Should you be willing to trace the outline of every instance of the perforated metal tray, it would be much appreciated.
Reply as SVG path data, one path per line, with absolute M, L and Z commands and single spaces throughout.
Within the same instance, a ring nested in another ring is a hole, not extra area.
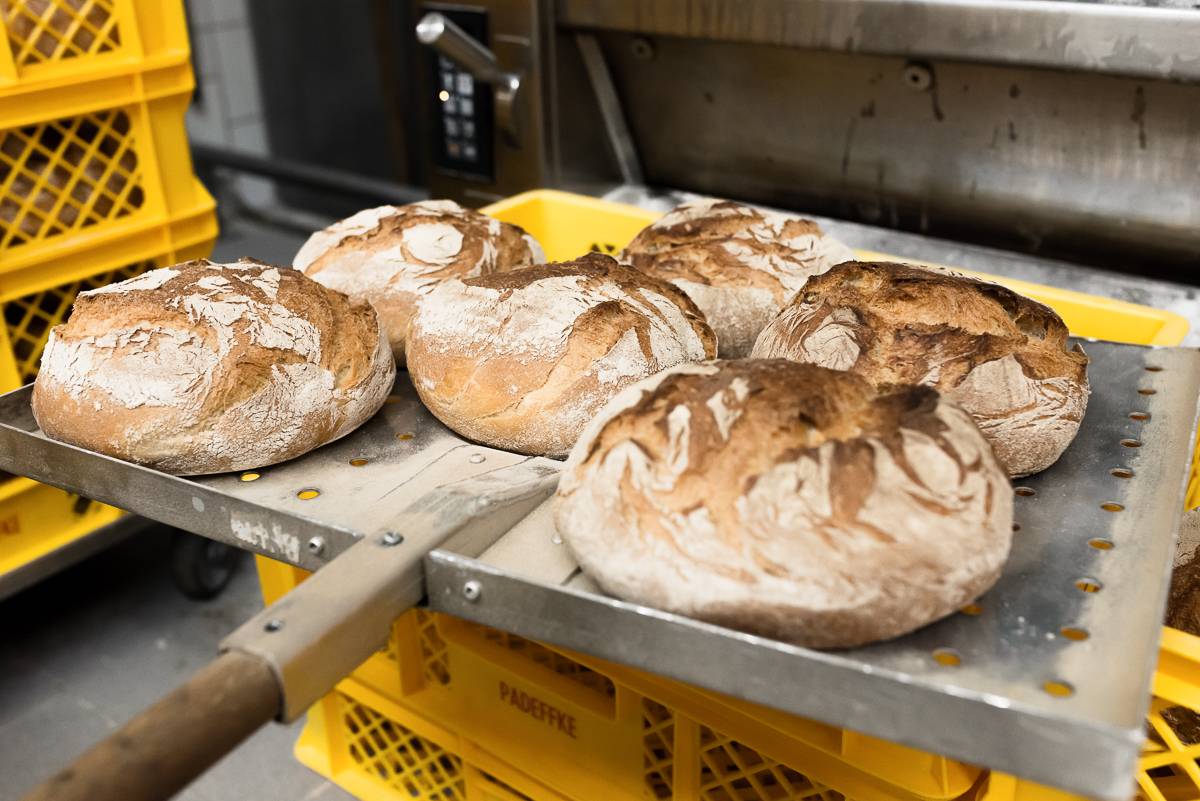
M 1177 527 L 1187 481 L 1200 387 L 1200 353 L 1190 348 L 1160 348 L 1085 341 L 1092 392 L 1081 432 L 1055 466 L 1016 483 L 1014 546 L 999 583 L 966 611 L 893 641 L 850 650 L 821 652 L 798 648 L 602 597 L 577 570 L 543 508 L 476 560 L 434 551 L 425 568 L 431 606 L 436 610 L 818 720 L 1088 796 L 1116 799 L 1130 798 L 1135 765 L 1142 745 Z M 477 582 L 477 592 L 463 594 L 465 582 Z
M 797 648 L 605 598 L 579 572 L 549 522 L 548 507 L 539 508 L 477 560 L 438 550 L 426 557 L 426 585 L 434 609 L 759 703 L 1085 795 L 1114 799 L 1128 797 L 1149 699 L 1176 528 L 1184 496 L 1200 391 L 1200 352 L 1189 348 L 1160 348 L 1087 341 L 1092 395 L 1080 434 L 1053 468 L 1018 483 L 1034 493 L 1017 496 L 1014 552 L 998 584 L 978 602 L 979 614 L 959 614 L 895 641 L 852 650 L 825 653 Z M 401 373 L 389 405 L 352 435 L 296 460 L 250 473 L 180 479 L 48 440 L 41 435 L 29 409 L 30 387 L 0 396 L 0 468 L 309 569 L 317 569 L 365 535 L 387 532 L 405 508 L 431 488 L 524 461 L 524 457 L 468 443 L 431 418 Z M 957 666 L 938 663 L 938 653 L 957 656 Z M 467 582 L 477 582 L 479 592 L 463 593 Z M 1099 591 L 1079 590 L 1081 580 Z

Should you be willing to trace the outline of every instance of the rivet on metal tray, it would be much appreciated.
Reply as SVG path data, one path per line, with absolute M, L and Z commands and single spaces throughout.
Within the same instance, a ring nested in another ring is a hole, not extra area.
M 350 460 L 349 464 L 353 466 L 363 466 L 368 464 L 368 460 L 361 458 Z
M 1140 447 L 1143 445 L 1142 441 L 1134 439 L 1121 439 L 1120 444 L 1124 446 L 1133 448 Z
M 409 440 L 415 437 L 413 434 L 408 432 L 403 432 L 396 435 L 396 438 L 400 440 Z
M 1127 416 L 1131 419 L 1139 421 L 1146 421 L 1150 419 L 1149 413 L 1143 412 L 1132 412 Z
M 1138 394 L 1147 395 L 1147 396 L 1156 394 L 1156 390 L 1152 389 L 1144 389 L 1146 388 L 1137 390 Z
M 264 626 L 264 630 L 268 632 L 276 632 L 280 630 L 284 627 L 284 621 L 280 619 L 273 619 Z
M 392 546 L 400 544 L 404 541 L 404 536 L 398 532 L 389 530 L 385 534 L 382 539 L 382 543 L 388 546 Z
M 1158 372 L 1164 369 L 1160 366 L 1146 366 L 1144 369 L 1151 372 Z
M 1063 636 L 1070 640 L 1077 641 L 1082 641 L 1087 639 L 1089 635 L 1086 631 L 1078 628 L 1070 627 L 1064 627 L 1059 630 Z
M 1125 468 L 1115 468 L 1110 471 L 1111 475 L 1120 478 L 1131 478 L 1134 474 L 1132 470 Z
M 1100 591 L 1102 587 L 1097 580 L 1089 578 L 1084 578 L 1077 580 L 1075 586 L 1079 589 L 1085 592 L 1094 593 Z
M 247 472 L 240 475 L 240 480 L 244 482 L 254 481 L 261 477 L 261 474 L 254 472 Z
M 961 609 L 962 612 L 969 615 L 976 615 L 981 614 L 983 610 L 982 607 L 976 604 L 968 604 Z
M 1094 538 L 1089 541 L 1089 545 L 1094 548 L 1100 550 L 1110 550 L 1114 548 L 1114 543 L 1109 540 L 1098 538 Z
M 1068 683 L 1061 681 L 1048 681 L 1043 685 L 1043 689 L 1049 694 L 1060 697 L 1067 697 L 1073 694 L 1074 690 L 1073 686 Z
M 318 555 L 324 550 L 325 542 L 323 538 L 319 536 L 316 536 L 309 540 L 307 547 L 311 554 Z
M 1125 507 L 1121 504 L 1110 501 L 1101 504 L 1101 508 L 1110 512 L 1116 512 L 1123 511 Z
M 478 464 L 482 463 L 486 460 L 486 456 L 482 454 L 477 453 L 470 456 L 469 461 L 474 464 Z
M 961 664 L 962 660 L 958 653 L 951 649 L 942 648 L 933 651 L 933 659 L 939 664 L 946 666 L 956 666 Z
M 310 488 L 299 491 L 297 497 L 304 500 L 312 499 L 318 497 L 320 494 L 319 490 Z
M 477 602 L 482 593 L 482 588 L 478 581 L 469 581 L 464 584 L 462 591 L 464 597 L 470 602 Z
M 1025 497 L 1033 496 L 1037 493 L 1033 489 L 1026 487 L 1015 487 L 1014 490 L 1015 494 Z

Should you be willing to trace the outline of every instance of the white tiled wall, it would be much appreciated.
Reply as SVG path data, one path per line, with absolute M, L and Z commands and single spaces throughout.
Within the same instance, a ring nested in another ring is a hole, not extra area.
M 193 61 L 198 81 L 202 87 L 199 100 L 188 110 L 187 127 L 189 136 L 193 142 L 228 148 L 258 155 L 270 155 L 246 0 L 185 0 L 191 26 Z M 266 205 L 275 201 L 272 182 L 248 176 L 238 176 L 238 185 L 242 199 L 254 206 Z

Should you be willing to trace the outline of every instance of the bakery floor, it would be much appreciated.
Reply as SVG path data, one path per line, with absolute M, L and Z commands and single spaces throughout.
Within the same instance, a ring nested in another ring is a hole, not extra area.
M 215 600 L 199 601 L 186 598 L 172 583 L 170 567 L 171 532 L 153 527 L 0 603 L 0 800 L 16 799 L 180 684 L 215 657 L 218 642 L 264 606 L 252 557 L 244 555 L 229 586 Z M 289 726 L 267 725 L 176 797 L 182 801 L 351 801 L 353 797 L 296 761 L 291 751 L 304 721 Z M 228 262 L 244 255 L 287 265 L 305 237 L 247 221 L 232 221 L 225 226 L 212 258 Z

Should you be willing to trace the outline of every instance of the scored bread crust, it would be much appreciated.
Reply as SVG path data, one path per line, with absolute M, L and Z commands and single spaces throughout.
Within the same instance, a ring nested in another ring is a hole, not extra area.
M 617 257 L 623 262 L 657 278 L 676 284 L 700 307 L 717 336 L 720 359 L 748 357 L 759 333 L 811 275 L 822 273 L 837 263 L 856 259 L 854 252 L 834 237 L 822 233 L 816 223 L 794 215 L 760 209 L 725 200 L 705 198 L 685 202 L 641 231 Z
M 697 308 L 679 289 L 621 265 L 608 256 L 592 252 L 576 260 L 442 284 L 424 301 L 410 328 L 408 369 L 422 401 L 439 420 L 467 438 L 505 450 L 558 458 L 565 456 L 592 415 L 625 386 L 675 364 L 712 358 L 716 339 Z
M 190 261 L 79 295 L 68 323 L 53 328 L 34 387 L 32 404 L 35 417 L 47 437 L 177 475 L 198 475 L 256 468 L 293 458 L 353 431 L 381 407 L 393 385 L 396 370 L 383 332 L 371 307 L 320 285 L 295 270 L 244 259 L 232 264 Z
M 1078 343 L 1071 349 L 1065 324 L 1052 308 L 997 284 L 951 271 L 898 263 L 847 263 L 811 280 L 762 332 L 752 354 L 757 358 L 786 358 L 859 373 L 874 383 L 909 383 L 929 386 L 955 399 L 970 412 L 1013 478 L 1041 471 L 1057 460 L 1075 436 L 1087 408 L 1087 357 Z
M 398 366 L 404 367 L 407 330 L 418 303 L 439 282 L 448 278 L 464 278 L 525 268 L 547 261 L 539 243 L 521 228 L 461 206 L 450 200 L 429 200 L 398 207 L 386 206 L 365 210 L 313 234 L 297 254 L 292 265 L 323 285 L 370 302 L 377 309 Z
M 1012 489 L 989 445 L 960 406 L 926 387 L 874 387 L 860 376 L 782 360 L 740 360 L 679 366 L 634 385 L 612 400 L 583 433 L 565 465 L 555 501 L 555 526 L 586 573 L 618 598 L 808 647 L 850 647 L 903 634 L 954 612 L 993 586 L 1006 559 L 1012 539 Z

